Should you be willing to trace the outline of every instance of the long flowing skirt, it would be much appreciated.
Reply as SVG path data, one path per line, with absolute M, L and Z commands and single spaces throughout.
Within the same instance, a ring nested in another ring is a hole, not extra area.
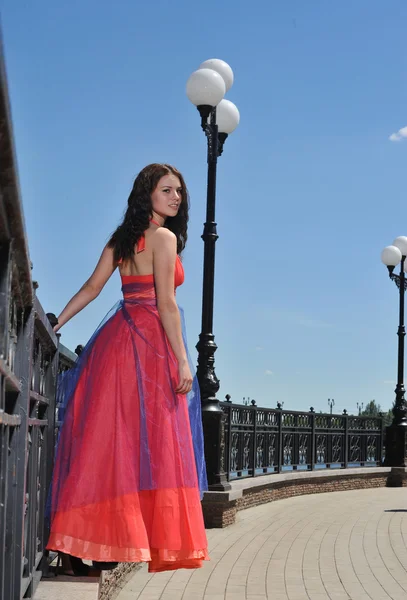
M 129 562 L 147 561 L 151 572 L 184 568 L 197 568 L 208 558 L 206 537 L 200 500 L 207 485 L 204 459 L 199 390 L 196 380 L 188 397 L 174 392 L 178 379 L 177 363 L 159 318 L 152 290 L 132 284 L 125 297 L 99 327 L 85 348 L 73 369 L 63 374 L 58 393 L 64 415 L 58 444 L 49 504 L 51 534 L 47 548 L 91 560 Z

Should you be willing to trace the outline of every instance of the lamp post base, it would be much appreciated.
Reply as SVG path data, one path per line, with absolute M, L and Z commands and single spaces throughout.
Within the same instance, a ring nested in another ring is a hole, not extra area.
M 407 426 L 403 425 L 391 425 L 386 428 L 386 433 L 385 444 L 386 452 L 384 466 L 391 467 L 407 467 Z
M 392 467 L 391 471 L 388 476 L 386 482 L 386 487 L 407 487 L 407 468 L 403 467 Z
M 231 489 L 231 485 L 227 480 L 227 476 L 225 470 L 226 446 L 224 422 L 225 418 L 223 411 L 207 411 L 203 410 L 202 415 L 204 436 L 205 456 L 209 491 L 227 491 Z

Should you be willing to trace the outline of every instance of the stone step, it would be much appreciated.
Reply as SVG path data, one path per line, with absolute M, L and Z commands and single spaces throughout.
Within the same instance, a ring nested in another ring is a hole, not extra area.
M 97 600 L 99 589 L 99 578 L 83 577 L 85 578 L 59 576 L 53 579 L 43 579 L 40 583 L 35 594 L 35 600 Z

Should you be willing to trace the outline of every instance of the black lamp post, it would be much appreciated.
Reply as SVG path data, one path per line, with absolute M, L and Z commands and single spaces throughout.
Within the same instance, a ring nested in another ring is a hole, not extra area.
M 331 415 L 333 411 L 333 407 L 335 404 L 335 400 L 333 399 L 328 399 L 328 404 L 330 408 L 330 413 Z
M 216 395 L 219 389 L 220 384 L 215 372 L 214 357 L 217 348 L 213 332 L 214 282 L 215 270 L 215 245 L 218 238 L 215 216 L 217 160 L 222 153 L 224 143 L 229 134 L 238 126 L 240 118 L 239 112 L 234 104 L 222 98 L 233 84 L 233 71 L 227 63 L 218 59 L 213 59 L 203 62 L 198 70 L 191 75 L 187 83 L 187 96 L 197 108 L 201 117 L 201 126 L 207 138 L 207 160 L 208 164 L 206 220 L 202 237 L 204 244 L 203 286 L 202 305 L 202 327 L 197 346 L 198 354 L 197 376 L 200 386 L 205 443 L 205 451 L 209 488 L 213 490 L 230 489 L 225 472 L 225 441 L 223 413 Z
M 393 245 L 385 248 L 382 253 L 382 262 L 387 266 L 390 278 L 395 282 L 399 290 L 399 316 L 398 339 L 398 372 L 397 383 L 395 391 L 396 395 L 395 402 L 393 408 L 393 421 L 391 425 L 386 428 L 386 449 L 385 466 L 398 467 L 407 467 L 407 408 L 405 398 L 404 375 L 404 340 L 405 336 L 404 311 L 406 284 L 406 278 L 404 269 L 407 267 L 405 261 L 407 254 L 407 237 L 401 236 L 394 241 Z M 401 479 L 393 475 L 387 485 L 401 485 Z M 393 271 L 398 264 L 400 264 L 400 273 L 396 275 Z

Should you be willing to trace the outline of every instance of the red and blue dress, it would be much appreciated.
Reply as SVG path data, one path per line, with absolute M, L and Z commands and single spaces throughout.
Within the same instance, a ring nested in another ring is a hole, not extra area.
M 178 380 L 178 364 L 159 318 L 153 275 L 143 276 L 122 276 L 123 299 L 109 314 L 95 332 L 72 369 L 63 374 L 57 393 L 64 404 L 64 417 L 59 439 L 50 497 L 51 532 L 47 548 L 90 560 L 120 562 L 148 562 L 150 572 L 199 567 L 208 559 L 207 543 L 200 500 L 207 486 L 203 447 L 203 439 L 199 388 L 195 377 L 192 390 L 188 396 L 174 393 Z M 175 275 L 175 288 L 184 282 L 184 273 L 181 261 L 177 256 Z M 139 242 L 138 251 L 144 249 L 144 236 Z

